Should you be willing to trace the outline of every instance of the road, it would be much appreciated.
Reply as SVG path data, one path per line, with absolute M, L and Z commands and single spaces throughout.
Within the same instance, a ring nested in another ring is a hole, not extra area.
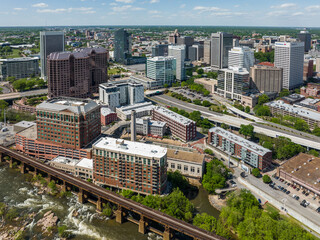
M 0 94 L 0 100 L 12 100 L 17 99 L 23 97 L 34 96 L 39 95 L 48 94 L 48 89 L 38 89 L 40 90 L 35 90 L 23 92 L 19 92 L 3 94 Z
M 200 111 L 202 115 L 212 121 L 222 123 L 233 126 L 239 128 L 242 124 L 246 125 L 250 124 L 254 126 L 254 132 L 262 134 L 275 138 L 281 136 L 291 139 L 291 141 L 300 145 L 315 149 L 320 150 L 320 138 L 315 136 L 312 139 L 303 135 L 299 135 L 279 129 L 274 127 L 268 126 L 264 124 L 254 122 L 240 118 L 235 117 L 228 115 L 218 113 L 211 111 L 207 108 L 202 106 L 195 105 L 191 103 L 184 102 L 166 95 L 160 95 L 151 97 L 155 101 L 161 103 L 164 105 L 173 106 L 190 112 L 193 111 Z
M 145 206 L 112 192 L 104 189 L 94 184 L 75 177 L 71 175 L 42 163 L 8 148 L 0 146 L 0 152 L 5 154 L 34 167 L 41 171 L 43 171 L 54 177 L 58 178 L 64 181 L 88 192 L 96 196 L 100 196 L 104 199 L 111 201 L 120 205 L 128 209 L 137 213 L 141 214 L 147 218 L 168 226 L 171 228 L 184 233 L 195 238 L 207 240 L 220 240 L 224 238 L 194 226 L 181 220 L 175 218 L 161 212 Z

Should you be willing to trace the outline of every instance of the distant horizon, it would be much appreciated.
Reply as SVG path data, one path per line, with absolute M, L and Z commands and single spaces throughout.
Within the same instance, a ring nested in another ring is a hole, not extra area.
M 259 2 L 255 0 L 247 0 L 243 1 L 233 0 L 224 1 L 212 0 L 199 0 L 195 1 L 189 0 L 77 0 L 57 0 L 53 1 L 45 0 L 11 0 L 2 5 L 0 11 L 0 19 L 1 27 L 26 27 L 51 26 L 126 26 L 130 25 L 134 26 L 147 24 L 151 26 L 235 26 L 254 27 L 258 26 L 265 27 L 279 26 L 288 27 L 305 27 L 316 28 L 320 27 L 318 20 L 320 16 L 320 7 L 319 0 L 304 0 L 303 2 L 296 0 L 269 0 L 266 2 Z

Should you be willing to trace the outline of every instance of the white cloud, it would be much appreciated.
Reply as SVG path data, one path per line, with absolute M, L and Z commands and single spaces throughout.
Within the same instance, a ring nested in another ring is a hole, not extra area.
M 135 1 L 133 0 L 114 0 L 117 2 L 124 3 L 128 3 L 126 4 L 131 3 L 132 3 Z
M 316 11 L 320 10 L 320 5 L 311 5 L 313 6 L 309 6 L 305 8 L 307 11 Z
M 276 16 L 274 17 L 278 16 L 282 16 L 288 13 L 285 11 L 274 11 L 272 12 L 268 12 L 267 15 L 270 16 Z
M 293 16 L 297 16 L 304 15 L 304 13 L 302 12 L 296 12 L 291 15 Z
M 227 11 L 229 12 L 214 12 L 210 15 L 215 16 L 240 16 L 247 15 L 247 13 L 239 12 L 231 12 Z
M 70 13 L 72 12 L 76 12 L 84 14 L 91 14 L 95 13 L 95 12 L 92 7 L 82 7 L 78 8 L 67 8 L 49 9 L 38 9 L 37 12 L 40 13 L 62 13 L 66 12 Z
M 151 4 L 160 2 L 160 0 L 150 0 L 150 2 Z
M 117 3 L 113 3 L 115 2 L 108 4 L 111 6 L 117 6 Z
M 240 7 L 240 5 L 234 5 L 234 8 L 236 8 Z
M 44 3 L 36 3 L 38 4 L 33 4 L 32 7 L 40 8 L 44 8 L 48 7 L 48 4 Z
M 223 11 L 227 11 L 226 9 L 222 9 L 217 7 L 211 7 L 199 6 L 195 6 L 193 10 L 201 12 L 210 12 Z
M 111 9 L 115 12 L 122 12 L 131 10 L 132 11 L 138 11 L 145 10 L 144 8 L 136 7 L 132 7 L 132 5 L 122 5 L 124 6 L 114 7 Z
M 186 6 L 186 4 L 182 4 L 181 3 L 180 8 L 185 8 Z
M 26 8 L 14 8 L 15 11 L 21 11 L 26 10 Z
M 293 8 L 297 6 L 295 3 L 283 3 L 285 4 L 271 6 L 271 8 L 280 9 L 286 9 Z
M 156 10 L 151 10 L 147 12 L 150 14 L 159 14 L 160 12 Z

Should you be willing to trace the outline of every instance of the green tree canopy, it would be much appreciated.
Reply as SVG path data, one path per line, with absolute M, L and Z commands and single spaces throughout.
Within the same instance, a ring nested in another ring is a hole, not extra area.
M 249 124 L 250 125 L 243 125 L 243 123 L 240 127 L 239 133 L 242 134 L 247 137 L 251 137 L 249 138 L 253 137 L 254 133 L 254 128 L 253 126 Z

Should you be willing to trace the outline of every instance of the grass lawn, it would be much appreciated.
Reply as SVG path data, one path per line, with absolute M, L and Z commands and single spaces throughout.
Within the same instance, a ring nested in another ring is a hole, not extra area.
M 22 56 L 19 54 L 20 50 L 18 49 L 12 49 L 12 53 L 9 55 L 5 56 L 1 56 L 1 57 L 8 58 L 18 58 Z

